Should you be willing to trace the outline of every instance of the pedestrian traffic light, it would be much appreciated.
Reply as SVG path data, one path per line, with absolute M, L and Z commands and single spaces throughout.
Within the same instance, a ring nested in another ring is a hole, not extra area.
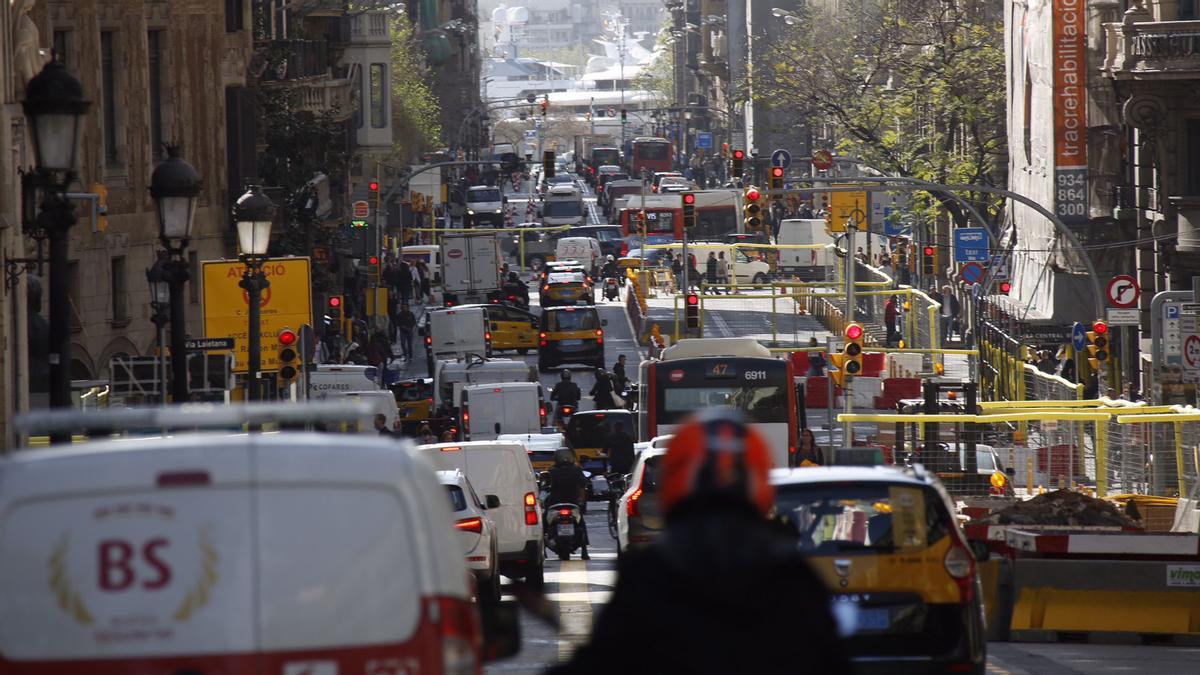
M 555 151 L 551 150 L 547 150 L 543 152 L 542 164 L 544 181 L 555 177 L 556 158 Z
M 1105 321 L 1097 320 L 1092 324 L 1092 330 L 1086 333 L 1087 341 L 1088 361 L 1093 370 L 1098 370 L 1101 363 L 1106 363 L 1110 357 L 1109 346 L 1108 325 Z
M 278 346 L 278 381 L 281 386 L 285 386 L 291 383 L 298 375 L 297 367 L 299 358 L 297 334 L 289 328 L 284 328 L 277 334 Z
M 784 171 L 783 167 L 773 166 L 770 170 L 770 174 L 769 189 L 773 191 L 780 191 L 784 189 Z M 782 200 L 784 196 L 782 193 L 774 193 L 770 196 L 772 200 Z
M 760 204 L 761 194 L 757 187 L 751 186 L 745 190 L 743 203 L 744 233 L 751 233 L 757 230 L 761 225 L 761 217 L 762 208 Z
M 643 208 L 636 213 L 636 225 L 639 232 L 644 237 L 646 236 L 647 220 L 647 213 Z
M 935 275 L 937 267 L 936 254 L 936 248 L 931 245 L 925 245 L 922 251 L 922 273 L 926 275 Z
M 729 143 L 722 143 L 721 152 L 721 157 L 729 157 Z
M 732 150 L 731 171 L 731 177 L 736 179 L 741 178 L 743 171 L 743 165 L 745 157 L 745 150 L 737 149 Z
M 696 215 L 695 211 L 696 199 L 696 195 L 691 192 L 681 192 L 682 200 L 683 226 L 685 229 L 694 227 L 696 224 Z
M 368 184 L 368 199 L 372 205 L 378 205 L 379 201 L 379 183 L 376 181 L 370 181 Z
M 685 324 L 688 329 L 698 329 L 700 326 L 700 313 L 699 298 L 696 293 L 689 293 L 686 295 L 685 310 Z

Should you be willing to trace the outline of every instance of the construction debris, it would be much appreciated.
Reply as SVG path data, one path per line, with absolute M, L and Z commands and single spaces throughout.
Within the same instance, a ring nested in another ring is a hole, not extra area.
M 1105 527 L 1138 527 L 1139 523 L 1127 515 L 1116 504 L 1070 490 L 1058 490 L 1039 495 L 1027 501 L 1019 501 L 1009 507 L 995 511 L 970 523 L 979 525 L 1039 525 Z

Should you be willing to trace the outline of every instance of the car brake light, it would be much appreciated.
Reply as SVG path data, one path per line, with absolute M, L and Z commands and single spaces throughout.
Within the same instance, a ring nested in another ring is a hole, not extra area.
M 441 638 L 442 657 L 441 672 L 456 675 L 480 672 L 479 656 L 482 637 L 477 613 L 470 603 L 460 598 L 438 598 L 435 606 L 430 607 L 429 614 Z
M 540 332 L 539 334 L 539 338 L 544 339 L 547 337 L 547 333 L 545 332 Z
M 603 336 L 603 330 L 599 329 L 598 328 L 595 332 L 596 335 L 599 336 Z
M 526 525 L 538 525 L 538 516 L 536 504 L 536 495 L 532 492 L 527 492 L 524 497 L 525 511 L 524 515 Z
M 461 451 L 461 446 L 447 446 L 440 448 L 441 452 L 454 452 Z
M 456 529 L 463 531 L 467 531 L 477 533 L 481 533 L 482 527 L 482 519 L 478 517 L 474 517 L 458 520 L 455 525 Z
M 550 289 L 549 285 L 544 285 L 542 289 L 543 291 L 544 292 L 548 292 Z
M 972 601 L 973 594 L 974 558 L 971 552 L 960 544 L 956 543 L 947 551 L 944 561 L 944 566 L 949 575 L 954 579 L 960 590 L 960 600 L 964 605 Z
M 540 347 L 544 347 L 548 346 L 548 342 L 545 340 L 541 340 L 540 339 L 539 344 Z
M 627 508 L 627 515 L 631 517 L 636 517 L 639 515 L 638 502 L 643 493 L 644 492 L 640 484 L 639 487 L 628 497 L 626 506 Z
M 489 330 L 489 332 L 485 332 L 485 339 L 486 341 L 490 341 L 492 339 L 492 335 Z

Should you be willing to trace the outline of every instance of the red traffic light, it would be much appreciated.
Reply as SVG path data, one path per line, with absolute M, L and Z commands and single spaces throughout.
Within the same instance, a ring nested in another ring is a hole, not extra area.
M 297 339 L 296 333 L 290 329 L 285 328 L 279 332 L 278 339 L 281 345 L 288 346 L 296 343 Z
M 341 298 L 335 296 L 328 299 L 328 303 L 329 307 L 333 308 L 337 308 L 341 306 Z
M 934 255 L 935 250 L 933 246 L 924 246 L 923 251 L 924 255 L 929 256 Z
M 683 193 L 682 197 L 682 201 L 684 205 L 690 206 L 695 204 L 696 200 L 695 194 L 691 193 Z
M 376 191 L 379 189 L 379 183 L 375 181 L 372 181 L 368 183 L 368 185 L 369 190 Z
M 745 194 L 746 199 L 753 202 L 758 200 L 761 196 L 759 190 L 752 188 L 747 190 Z
M 376 265 L 380 262 L 378 256 L 370 256 L 368 259 L 368 263 L 371 265 Z
M 1011 282 L 1007 281 L 1004 281 L 999 284 L 999 288 L 1000 292 L 1004 294 L 1008 294 L 1011 290 L 1012 286 Z
M 1097 334 L 1106 334 L 1108 330 L 1108 326 L 1106 322 L 1098 320 L 1094 322 L 1092 327 L 1094 332 Z
M 744 159 L 745 155 L 745 151 L 736 148 L 733 152 L 733 158 L 736 160 L 740 160 Z
M 784 169 L 781 167 L 771 167 L 771 177 L 776 178 L 782 178 L 784 175 Z
M 686 296 L 686 303 L 691 306 L 699 305 L 699 299 L 697 295 L 693 293 Z
M 860 340 L 863 336 L 863 329 L 861 325 L 852 323 L 846 327 L 844 332 L 847 339 L 852 340 Z

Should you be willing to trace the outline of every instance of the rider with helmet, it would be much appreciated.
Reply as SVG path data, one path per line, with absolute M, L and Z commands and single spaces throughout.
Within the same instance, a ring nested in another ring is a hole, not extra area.
M 548 672 L 554 675 L 599 672 L 595 664 L 606 663 L 615 652 L 644 672 L 728 673 L 794 673 L 801 658 L 805 673 L 852 673 L 830 612 L 830 594 L 799 551 L 794 535 L 772 525 L 767 517 L 775 499 L 767 476 L 771 462 L 767 443 L 732 410 L 707 409 L 681 426 L 670 443 L 658 470 L 659 505 L 666 521 L 663 536 L 643 549 L 628 551 L 621 559 L 613 596 L 595 621 L 590 641 L 575 651 L 570 661 Z M 654 626 L 654 640 L 645 640 L 645 626 Z
M 602 368 L 599 367 L 595 369 L 596 382 L 588 393 L 593 397 L 594 406 L 598 410 L 603 410 L 612 409 L 617 407 L 613 396 L 613 386 L 612 381 L 607 372 Z
M 548 495 L 545 501 L 546 509 L 543 519 L 544 526 L 551 522 L 549 515 L 549 508 L 558 504 L 573 504 L 580 507 L 581 513 L 579 525 L 582 537 L 581 559 L 590 560 L 587 548 L 588 540 L 586 524 L 582 515 L 586 508 L 586 498 L 588 481 L 582 469 L 578 466 L 575 453 L 569 448 L 559 448 L 555 454 L 555 464 L 549 471 L 550 486 Z
M 613 255 L 608 254 L 606 260 L 600 271 L 600 276 L 602 279 L 611 278 L 621 278 L 620 269 Z
M 509 272 L 502 288 L 505 297 L 511 296 L 515 296 L 520 305 L 527 308 L 529 304 L 528 286 L 520 280 L 517 272 Z
M 555 419 L 556 423 L 561 421 L 563 407 L 567 406 L 577 409 L 582 395 L 579 386 L 571 381 L 571 374 L 569 370 L 564 368 L 561 373 L 561 377 L 560 382 L 555 385 L 551 392 L 551 401 L 556 401 L 558 405 L 555 414 Z

